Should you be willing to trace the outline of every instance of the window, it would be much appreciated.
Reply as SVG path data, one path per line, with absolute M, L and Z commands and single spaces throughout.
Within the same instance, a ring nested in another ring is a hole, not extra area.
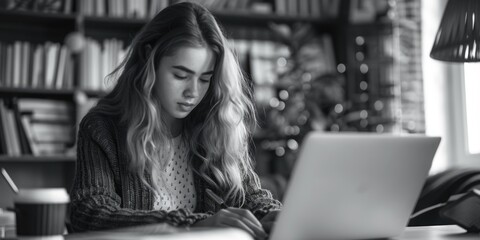
M 464 138 L 466 141 L 466 155 L 479 155 L 480 153 L 480 109 L 478 105 L 480 102 L 480 63 L 466 63 L 464 66 L 464 81 L 463 88 L 464 114 L 465 134 Z M 479 157 L 479 165 L 480 163 L 480 156 Z
M 452 152 L 451 166 L 472 167 L 480 167 L 480 108 L 477 106 L 480 101 L 480 96 L 479 92 L 480 88 L 480 71 L 478 70 L 480 63 L 467 63 L 463 64 L 449 64 L 453 66 L 449 81 L 451 87 L 450 91 L 451 95 L 447 96 L 451 101 L 448 112 L 450 113 L 453 121 L 451 126 L 452 136 L 451 144 Z

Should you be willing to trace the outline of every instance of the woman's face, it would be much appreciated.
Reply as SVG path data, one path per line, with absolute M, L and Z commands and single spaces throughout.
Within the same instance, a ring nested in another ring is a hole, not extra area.
M 164 113 L 164 119 L 167 123 L 171 123 L 178 119 L 183 119 L 198 105 L 206 94 L 210 84 L 214 68 L 215 58 L 213 51 L 209 48 L 203 47 L 181 47 L 171 56 L 164 56 L 161 60 L 157 72 L 156 89 L 159 96 L 162 109 Z

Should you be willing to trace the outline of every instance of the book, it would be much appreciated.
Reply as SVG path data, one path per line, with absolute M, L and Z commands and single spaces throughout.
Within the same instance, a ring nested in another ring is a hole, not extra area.
M 275 10 L 276 14 L 281 15 L 286 15 L 287 13 L 287 0 L 275 0 Z
M 321 1 L 322 0 L 310 0 L 310 16 L 318 18 L 322 17 Z
M 5 86 L 5 80 L 6 70 L 4 69 L 6 65 L 6 47 L 4 43 L 0 42 L 0 86 Z
M 64 84 L 62 87 L 62 88 L 67 89 L 73 89 L 74 87 L 73 80 L 74 82 L 74 74 L 75 72 L 73 58 L 70 53 L 67 56 L 66 66 L 65 64 L 64 80 Z
M 53 143 L 48 142 L 44 143 L 34 143 L 36 151 L 35 156 L 43 156 L 60 155 L 64 155 L 67 150 L 67 146 L 63 143 Z
M 0 111 L 0 155 L 8 155 L 8 148 L 6 142 L 6 134 L 4 131 L 2 116 L 3 114 L 1 110 Z M 4 104 L 2 103 L 0 102 L 0 104 Z
M 1 132 L 0 139 L 2 147 L 3 148 L 2 153 L 8 155 L 12 155 L 12 148 L 13 150 L 12 142 L 10 141 L 12 138 L 7 119 L 7 110 L 5 106 L 4 101 L 1 97 L 0 100 L 0 124 Z
M 67 114 L 71 111 L 72 107 L 71 104 L 64 101 L 48 99 L 36 99 L 26 98 L 22 98 L 17 100 L 17 103 L 18 107 L 21 112 L 45 112 L 60 113 Z
M 20 67 L 20 79 L 19 86 L 22 87 L 26 87 L 28 86 L 29 78 L 29 74 L 30 70 L 28 65 L 29 61 L 30 43 L 26 42 L 22 42 L 21 45 L 21 53 L 20 60 L 21 58 Z
M 29 115 L 21 115 L 21 118 L 20 118 L 22 126 L 25 132 L 26 139 L 30 148 L 31 152 L 34 156 L 38 156 L 39 152 L 33 140 L 33 133 L 31 129 L 31 126 L 30 119 Z
M 33 69 L 34 57 L 35 45 L 31 43 L 29 43 L 28 46 L 28 62 L 27 60 L 28 68 L 27 66 L 28 71 L 27 76 L 26 87 L 31 87 L 32 85 L 32 79 Z
M 58 55 L 60 47 L 61 46 L 57 43 L 49 43 L 45 44 L 45 68 L 46 68 L 44 77 L 45 81 L 44 87 L 46 88 L 50 88 L 54 87 L 55 73 L 56 68 L 58 59 Z
M 288 3 L 287 8 L 287 15 L 294 16 L 298 16 L 298 1 L 300 0 L 288 0 L 287 3 Z
M 310 0 L 298 0 L 298 15 L 302 17 L 306 17 L 310 16 L 310 8 L 311 8 L 310 4 Z
M 42 45 L 37 45 L 35 48 L 33 56 L 32 76 L 31 85 L 32 88 L 38 88 L 42 86 L 42 84 L 41 84 L 44 74 L 43 70 L 44 48 Z
M 15 41 L 13 47 L 13 66 L 12 85 L 10 86 L 14 87 L 18 87 L 20 86 L 21 76 L 21 47 L 22 43 L 19 41 Z
M 56 74 L 54 83 L 56 89 L 62 89 L 62 87 L 64 84 L 65 79 L 64 78 L 68 55 L 71 54 L 66 46 L 61 46 L 60 50 L 59 55 Z
M 6 141 L 8 145 L 9 153 L 10 156 L 19 156 L 21 155 L 21 151 L 19 138 L 15 119 L 14 114 L 12 110 L 7 108 L 3 103 L 2 106 L 2 117 L 3 115 L 2 121 L 4 124 L 4 129 L 7 133 L 7 137 Z
M 40 142 L 63 143 L 72 143 L 74 140 L 72 133 L 73 131 L 73 126 L 69 124 L 63 124 L 44 122 L 35 122 L 31 121 L 31 130 L 33 137 L 33 142 Z
M 30 117 L 31 121 L 36 122 L 40 122 L 61 123 L 70 123 L 72 119 L 72 118 L 69 113 L 65 112 L 61 112 L 43 111 L 38 111 L 28 112 L 29 111 L 23 113 L 27 113 Z
M 19 146 L 20 148 L 20 154 L 32 154 L 31 145 L 30 147 L 29 141 L 27 138 L 25 130 L 24 130 L 21 118 L 20 113 L 17 107 L 17 99 L 13 97 L 12 102 L 12 111 L 15 123 L 16 128 L 12 130 L 17 132 Z
M 63 3 L 63 12 L 66 14 L 68 14 L 72 12 L 72 7 L 73 3 L 71 2 L 74 0 L 64 0 Z
M 122 0 L 116 0 L 117 10 L 117 17 L 123 17 L 125 16 L 126 8 L 125 10 L 126 5 L 125 7 L 125 2 Z M 135 0 L 134 2 L 136 2 Z
M 106 15 L 105 11 L 106 13 L 105 7 L 106 3 L 105 1 L 107 0 L 96 0 L 95 3 L 95 16 L 104 16 Z
M 13 67 L 14 57 L 13 46 L 9 44 L 7 47 L 7 49 L 6 54 L 7 52 L 6 61 L 6 73 L 5 86 L 12 86 L 13 84 Z

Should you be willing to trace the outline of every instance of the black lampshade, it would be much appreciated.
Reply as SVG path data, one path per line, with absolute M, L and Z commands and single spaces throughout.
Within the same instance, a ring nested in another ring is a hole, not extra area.
M 446 7 L 438 30 L 436 35 L 434 44 L 429 57 L 439 60 L 453 62 L 473 62 L 480 61 L 480 0 L 449 0 Z

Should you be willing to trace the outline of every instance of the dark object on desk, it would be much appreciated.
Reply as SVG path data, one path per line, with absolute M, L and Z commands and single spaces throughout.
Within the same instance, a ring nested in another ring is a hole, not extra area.
M 448 202 L 451 197 L 458 194 L 466 193 L 475 188 L 480 189 L 480 169 L 470 168 L 466 168 L 462 169 L 450 169 L 431 176 L 427 180 L 424 186 L 414 211 L 416 213 L 425 209 L 430 208 L 433 206 Z M 443 225 L 457 224 L 450 219 L 444 217 L 439 214 L 441 208 L 438 207 L 412 218 L 408 224 L 408 226 L 420 226 Z
M 460 198 L 448 204 L 440 210 L 440 216 L 451 220 L 469 232 L 477 233 L 480 232 L 480 189 L 474 189 L 469 192 Z

